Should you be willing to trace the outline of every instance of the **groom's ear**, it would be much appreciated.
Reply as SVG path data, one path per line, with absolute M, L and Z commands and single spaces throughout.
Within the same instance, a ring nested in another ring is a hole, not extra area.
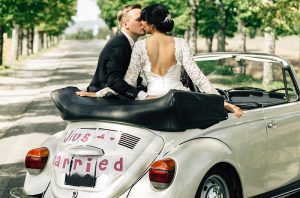
M 122 23 L 122 27 L 124 27 L 126 29 L 130 28 L 128 26 L 128 22 L 124 20 Z

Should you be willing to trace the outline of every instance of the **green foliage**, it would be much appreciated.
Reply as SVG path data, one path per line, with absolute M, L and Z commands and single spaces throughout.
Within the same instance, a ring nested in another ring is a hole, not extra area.
M 15 0 L 11 0 L 14 1 L 13 12 L 13 19 L 14 23 L 19 25 L 25 28 L 30 27 L 34 27 L 35 25 L 40 23 L 43 19 L 44 12 L 46 8 L 47 4 L 47 0 L 25 0 L 21 1 Z
M 273 81 L 268 85 L 264 86 L 264 89 L 267 90 L 272 90 L 281 88 L 285 88 L 284 87 L 283 81 Z
M 226 76 L 230 76 L 234 75 L 232 71 L 231 72 L 231 67 L 229 66 L 223 65 L 225 66 L 221 66 L 217 67 L 216 72 L 215 70 L 215 74 Z
M 236 19 L 237 13 L 236 4 L 237 0 L 215 0 L 217 1 L 201 0 L 203 1 L 199 1 L 199 8 L 197 11 L 198 30 L 200 35 L 202 35 L 205 37 L 211 37 L 215 34 L 220 30 L 225 30 L 226 37 L 227 36 L 232 37 L 237 30 L 237 23 Z
M 199 34 L 204 36 L 205 37 L 212 37 L 218 32 L 219 26 L 221 22 L 218 17 L 216 13 L 220 12 L 219 11 L 215 3 L 214 2 L 210 2 L 206 4 L 206 2 L 201 1 L 200 4 L 199 8 L 200 8 L 197 14 L 198 22 L 198 28 Z
M 67 27 L 72 16 L 75 15 L 76 9 L 76 0 L 19 0 L 0 0 L 0 11 L 1 15 L 0 22 L 0 26 L 4 27 L 6 32 L 13 27 L 14 24 L 17 24 L 24 28 L 32 28 L 38 25 L 41 31 L 45 31 L 50 34 L 60 34 Z
M 252 1 L 246 0 L 238 0 L 240 1 L 236 1 L 236 6 L 238 14 L 238 18 L 240 18 L 244 23 L 245 27 L 247 27 L 255 29 L 261 27 L 262 23 L 262 15 L 260 15 L 261 11 L 260 6 L 261 0 L 250 0 Z
M 13 6 L 14 8 L 14 2 L 10 0 L 0 0 L 0 25 L 4 30 L 5 31 L 9 30 L 13 25 L 13 17 L 14 11 Z
M 219 83 L 225 85 L 236 85 L 238 84 L 240 86 L 247 85 L 248 87 L 250 83 L 251 84 L 257 83 L 259 82 L 252 77 L 253 76 L 247 75 L 241 75 L 237 74 L 239 75 L 235 75 L 228 77 L 230 78 L 224 78 L 226 77 L 216 79 L 215 78 L 214 83 Z
M 173 32 L 178 35 L 183 35 L 186 30 L 189 29 L 190 29 L 191 19 L 191 14 L 190 9 L 188 5 L 188 0 L 167 0 L 169 1 L 163 0 L 144 0 L 143 6 L 151 5 L 152 4 L 156 3 L 160 3 L 166 6 L 170 12 L 172 18 L 173 18 L 175 26 L 174 27 Z
M 297 34 L 298 32 L 297 28 L 299 27 L 300 23 L 300 13 L 298 9 L 299 9 L 299 0 L 281 0 L 279 1 L 271 1 L 258 3 L 257 5 L 259 5 L 260 9 L 259 15 L 262 19 L 262 24 L 261 29 L 264 30 L 271 27 L 271 28 L 275 30 L 277 35 L 288 34 Z M 252 3 L 251 6 L 255 6 Z
M 201 62 L 197 62 L 198 67 L 199 67 L 204 74 L 207 75 L 211 74 L 211 73 L 219 75 L 230 76 L 234 75 L 230 68 L 231 68 L 230 66 L 226 65 L 221 65 L 216 62 L 218 61 L 199 61 Z
M 185 31 L 189 30 L 191 25 L 191 17 L 190 9 L 187 8 L 182 11 L 182 14 L 178 15 L 178 16 L 173 18 L 175 26 L 174 29 L 174 33 L 178 35 L 184 35 Z
M 114 28 L 112 27 L 117 27 L 117 15 L 120 9 L 126 5 L 135 4 L 139 4 L 143 6 L 144 7 L 151 4 L 156 3 L 161 3 L 168 7 L 169 11 L 170 11 L 171 15 L 175 22 L 175 25 L 174 32 L 179 34 L 183 34 L 185 30 L 189 28 L 190 24 L 189 22 L 190 20 L 188 4 L 188 0 L 167 0 L 169 1 L 163 0 L 139 0 L 141 1 L 133 0 L 113 0 L 115 1 L 107 0 L 97 0 L 97 3 L 101 11 L 100 17 L 104 20 L 110 29 Z
M 216 67 L 215 62 L 209 61 L 200 61 L 202 62 L 197 62 L 198 67 L 200 68 L 204 75 L 208 75 L 216 70 Z
M 43 20 L 39 27 L 39 29 L 48 33 L 49 34 L 54 35 L 58 35 L 62 33 L 66 27 L 68 27 L 70 21 L 72 16 L 75 15 L 76 11 L 76 0 L 53 0 L 49 1 L 46 2 L 48 2 L 47 7 L 45 11 L 43 16 L 44 16 Z

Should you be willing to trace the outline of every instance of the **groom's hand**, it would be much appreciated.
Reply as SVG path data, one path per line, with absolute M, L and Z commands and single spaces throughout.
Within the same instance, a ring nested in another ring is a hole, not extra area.
M 158 97 L 153 95 L 149 95 L 145 98 L 148 99 L 154 99 Z
M 78 91 L 77 93 L 76 91 L 76 95 L 84 97 L 96 97 L 96 92 L 90 92 L 82 91 Z

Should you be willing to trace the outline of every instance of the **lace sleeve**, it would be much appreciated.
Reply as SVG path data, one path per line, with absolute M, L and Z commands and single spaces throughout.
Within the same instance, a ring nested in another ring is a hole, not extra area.
M 185 40 L 182 40 L 182 46 L 181 44 L 182 50 L 182 64 L 187 73 L 195 85 L 201 90 L 206 93 L 214 94 L 218 94 L 219 95 L 218 91 L 216 90 L 207 78 L 202 72 L 194 60 L 192 52 L 188 44 Z
M 137 80 L 140 72 L 142 68 L 141 51 L 141 47 L 140 42 L 137 42 L 133 48 L 132 55 L 131 53 L 131 58 L 129 66 L 124 78 L 125 81 L 130 85 L 134 87 L 138 86 L 137 85 Z

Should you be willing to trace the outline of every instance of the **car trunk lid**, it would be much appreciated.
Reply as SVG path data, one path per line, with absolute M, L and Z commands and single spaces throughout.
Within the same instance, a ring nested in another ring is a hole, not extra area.
M 64 137 L 57 150 L 53 165 L 54 167 L 54 176 L 55 184 L 61 189 L 87 189 L 91 192 L 99 192 L 106 197 L 115 197 L 125 192 L 147 169 L 164 147 L 164 142 L 162 138 L 154 133 L 146 129 L 134 127 L 126 125 L 114 124 L 104 124 L 94 127 L 87 127 L 85 128 L 72 126 L 67 129 Z

